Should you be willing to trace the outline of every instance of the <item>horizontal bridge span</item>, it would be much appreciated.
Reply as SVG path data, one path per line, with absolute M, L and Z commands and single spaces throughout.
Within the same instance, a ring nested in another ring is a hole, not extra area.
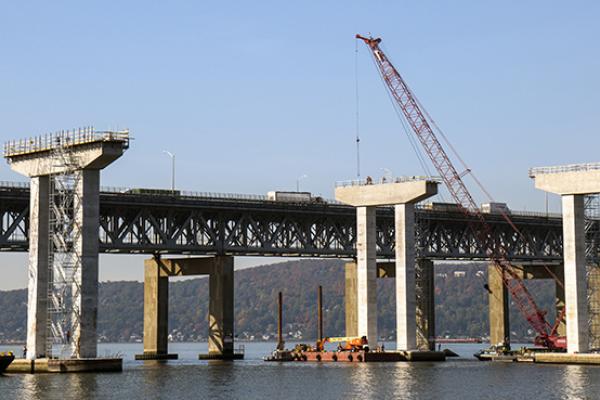
M 210 254 L 231 255 L 332 257 L 348 258 L 355 256 L 356 220 L 354 207 L 321 202 L 299 203 L 278 202 L 252 198 L 197 197 L 131 193 L 102 192 L 100 196 L 100 252 L 129 254 L 150 253 L 208 255 Z M 460 212 L 447 212 L 419 209 L 417 213 L 417 256 L 434 259 L 487 260 L 485 249 L 502 244 L 512 261 L 557 261 L 562 259 L 562 220 L 557 216 L 515 215 L 514 221 L 522 234 L 516 234 L 500 215 L 487 215 L 493 233 L 486 243 L 480 243 L 466 217 Z M 0 251 L 28 251 L 29 191 L 27 187 L 0 186 Z M 377 233 L 378 257 L 383 258 L 394 258 L 394 222 L 393 207 L 377 210 Z

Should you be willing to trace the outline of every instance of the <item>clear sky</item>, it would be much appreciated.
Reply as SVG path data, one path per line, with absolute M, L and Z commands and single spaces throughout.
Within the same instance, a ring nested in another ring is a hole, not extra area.
M 596 1 L 473 1 L 220 1 L 112 1 L 4 1 L 0 3 L 0 137 L 2 141 L 91 124 L 101 129 L 128 127 L 136 138 L 126 155 L 102 173 L 103 186 L 166 187 L 170 185 L 170 162 L 163 149 L 177 154 L 177 187 L 186 190 L 250 193 L 295 189 L 297 177 L 306 174 L 300 188 L 332 198 L 334 181 L 355 177 L 355 78 L 358 77 L 362 168 L 363 175 L 381 176 L 385 167 L 397 175 L 418 175 L 423 173 L 363 44 L 358 49 L 358 76 L 355 72 L 355 32 L 368 33 L 383 37 L 383 47 L 424 105 L 497 200 L 518 209 L 543 210 L 544 194 L 535 190 L 527 174 L 528 167 L 599 160 L 600 126 L 600 3 Z M 101 280 L 142 279 L 141 258 L 106 256 L 101 258 Z M 26 286 L 24 255 L 0 255 L 0 289 Z M 0 168 L 0 180 L 24 180 L 5 165 Z M 553 210 L 558 207 L 558 198 L 550 199 Z M 258 262 L 241 259 L 240 266 Z

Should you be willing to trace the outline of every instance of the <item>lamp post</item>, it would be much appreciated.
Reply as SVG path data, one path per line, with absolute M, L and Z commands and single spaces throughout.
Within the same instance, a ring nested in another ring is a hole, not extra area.
M 175 155 L 172 153 L 168 151 L 164 150 L 163 153 L 167 154 L 171 159 L 172 168 L 171 169 L 171 186 L 172 194 L 175 195 Z
M 306 174 L 302 174 L 304 175 L 299 176 L 296 181 L 296 192 L 299 192 L 300 180 L 304 179 L 308 177 Z
M 381 169 L 384 173 L 383 177 L 389 181 L 390 182 L 394 181 L 393 180 L 393 175 L 391 170 L 387 168 L 381 168 Z

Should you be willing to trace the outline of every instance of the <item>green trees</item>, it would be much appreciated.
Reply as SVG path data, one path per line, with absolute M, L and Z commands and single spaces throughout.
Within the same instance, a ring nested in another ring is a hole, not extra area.
M 235 331 L 238 338 L 259 338 L 276 333 L 277 293 L 282 290 L 284 301 L 284 332 L 308 340 L 315 339 L 317 330 L 317 286 L 323 285 L 324 315 L 324 329 L 327 336 L 345 336 L 344 283 L 344 260 L 298 260 L 235 271 Z M 486 281 L 487 265 L 474 263 L 460 265 L 436 264 L 435 290 L 436 294 L 436 329 L 438 335 L 461 336 L 486 336 L 488 331 L 487 301 L 488 293 L 483 286 Z M 141 340 L 143 333 L 143 284 L 139 282 L 108 282 L 100 284 L 98 322 L 98 333 L 103 340 L 116 341 Z M 208 329 L 208 280 L 203 278 L 170 282 L 169 307 L 169 330 L 177 340 L 205 340 Z M 0 291 L 0 342 L 25 339 L 27 290 Z M 381 336 L 395 337 L 395 300 L 393 279 L 380 279 L 378 283 L 379 329 Z M 527 282 L 541 307 L 553 317 L 554 285 L 552 281 Z M 511 329 L 516 335 L 515 339 L 526 337 L 528 325 L 514 307 L 511 311 Z

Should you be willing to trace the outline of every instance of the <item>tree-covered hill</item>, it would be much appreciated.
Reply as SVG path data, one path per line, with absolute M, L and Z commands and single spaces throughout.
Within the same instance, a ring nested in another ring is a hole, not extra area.
M 345 316 L 343 299 L 344 287 L 344 262 L 339 260 L 296 260 L 235 271 L 235 328 L 237 337 L 260 339 L 265 335 L 274 335 L 276 328 L 276 307 L 277 291 L 284 293 L 284 312 L 285 332 L 308 339 L 316 337 L 316 298 L 318 285 L 323 285 L 324 309 L 324 329 L 327 336 L 344 335 Z M 438 335 L 463 336 L 486 336 L 488 331 L 487 303 L 488 294 L 483 285 L 487 281 L 485 264 L 437 264 L 435 281 L 436 299 L 436 325 Z M 100 284 L 100 294 L 98 320 L 99 335 L 105 341 L 125 341 L 140 340 L 143 332 L 143 284 L 138 282 L 106 282 Z M 207 334 L 208 282 L 206 278 L 170 282 L 169 307 L 169 327 L 173 340 L 204 340 Z M 0 342 L 24 341 L 26 328 L 26 289 L 0 292 Z M 393 279 L 380 279 L 378 285 L 379 322 L 380 335 L 388 337 L 395 335 L 395 300 Z M 553 303 L 553 282 L 541 281 L 529 284 L 543 308 L 549 310 Z M 514 308 L 511 314 L 511 325 L 516 337 L 527 337 L 527 325 Z

